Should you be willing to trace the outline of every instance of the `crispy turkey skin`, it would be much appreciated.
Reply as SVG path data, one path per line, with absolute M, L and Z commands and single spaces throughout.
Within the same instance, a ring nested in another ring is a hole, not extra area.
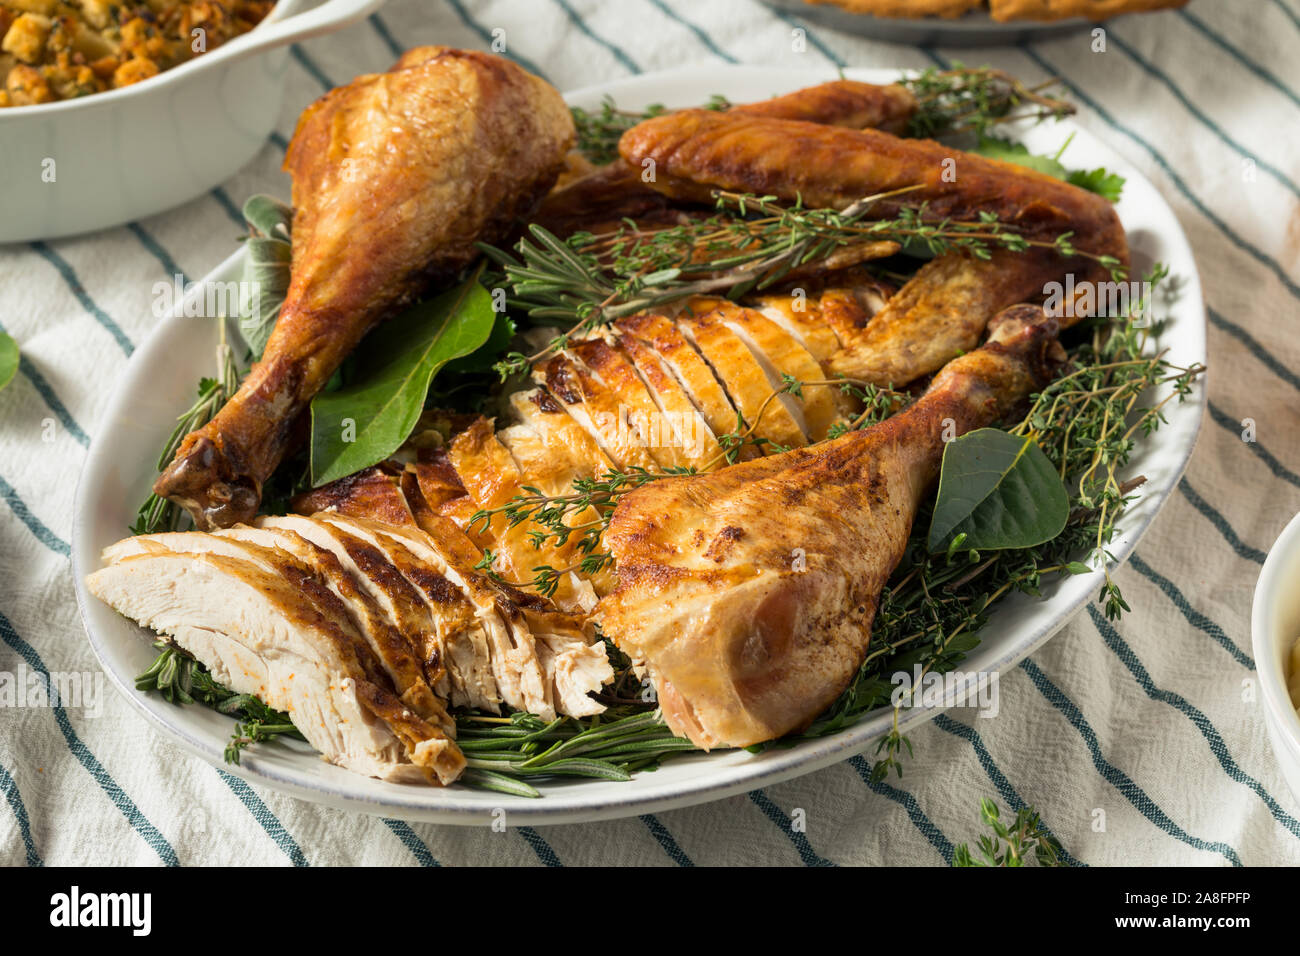
M 292 282 L 264 355 L 225 407 L 206 425 L 186 437 L 154 490 L 188 509 L 200 528 L 224 527 L 253 518 L 259 504 L 262 486 L 288 450 L 300 413 L 372 326 L 434 285 L 452 279 L 478 255 L 473 243 L 502 239 L 518 216 L 526 214 L 555 180 L 575 133 L 570 112 L 554 88 L 499 56 L 437 46 L 410 50 L 388 72 L 361 77 L 325 95 L 302 114 L 284 164 L 293 177 Z

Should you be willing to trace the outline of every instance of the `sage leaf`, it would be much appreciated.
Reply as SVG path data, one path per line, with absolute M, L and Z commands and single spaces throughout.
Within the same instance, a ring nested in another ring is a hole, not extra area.
M 239 327 L 241 336 L 255 359 L 260 359 L 273 330 L 288 291 L 290 279 L 291 246 L 288 241 L 257 236 L 247 240 L 240 285 L 240 304 Z
M 273 197 L 260 194 L 250 197 L 244 204 L 242 214 L 247 223 L 261 235 L 268 238 L 286 241 L 290 239 L 293 212 L 292 207 Z
M 0 333 L 0 389 L 6 387 L 13 379 L 19 366 L 20 356 L 16 341 L 6 333 Z
M 336 391 L 317 394 L 311 405 L 310 469 L 313 486 L 320 486 L 382 461 L 404 442 L 418 422 L 433 377 L 448 362 L 474 352 L 488 340 L 496 319 L 490 295 L 474 275 L 453 289 L 412 307 L 382 324 L 364 339 L 355 353 L 355 370 L 350 381 Z
M 939 488 L 928 537 L 929 551 L 941 554 L 956 535 L 965 534 L 961 548 L 982 551 L 1028 548 L 1053 539 L 1063 530 L 1069 514 L 1068 491 L 1047 456 L 1030 437 L 1014 436 L 992 427 L 973 431 L 947 443 L 943 455 Z

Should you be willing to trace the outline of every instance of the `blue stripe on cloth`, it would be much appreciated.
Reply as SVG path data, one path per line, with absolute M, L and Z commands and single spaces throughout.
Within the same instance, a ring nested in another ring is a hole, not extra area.
M 222 187 L 218 186 L 211 190 L 211 194 L 223 208 L 229 218 L 240 227 L 241 231 L 247 232 L 247 224 L 243 217 L 241 209 L 229 196 Z
M 1298 15 L 1286 5 L 1285 0 L 1271 0 L 1292 22 L 1300 30 L 1300 15 Z
M 1163 690 L 1156 686 L 1138 657 L 1117 631 L 1091 603 L 1087 610 L 1103 640 L 1127 668 L 1141 688 L 1152 700 L 1170 705 L 1187 717 L 1205 739 L 1224 772 L 1235 782 L 1242 784 L 1254 792 L 1269 810 L 1274 819 L 1296 837 L 1300 839 L 1300 823 L 1284 810 L 1272 796 L 1252 777 L 1244 772 L 1232 757 L 1221 734 L 1205 714 L 1176 692 Z
M 737 59 L 719 47 L 705 31 L 695 24 L 688 21 L 677 13 L 662 0 L 647 0 L 655 7 L 671 19 L 690 30 L 705 47 L 716 56 L 732 64 L 739 63 Z
M 663 823 L 652 814 L 646 814 L 639 817 L 641 821 L 655 838 L 663 850 L 674 862 L 683 867 L 693 867 L 695 864 L 679 845 Z
M 217 773 L 244 805 L 255 819 L 295 866 L 305 866 L 309 865 L 301 849 L 278 818 L 244 780 L 217 768 Z
M 1238 648 L 1218 624 L 1191 606 L 1188 600 L 1172 581 L 1158 573 L 1135 552 L 1128 558 L 1128 565 L 1157 586 L 1182 614 L 1189 624 L 1204 633 L 1226 650 L 1241 666 L 1253 671 L 1255 667 L 1253 659 Z
M 277 131 L 272 131 L 268 139 L 282 152 L 287 152 L 289 142 L 287 138 Z
M 534 851 L 542 863 L 549 867 L 562 867 L 563 864 L 547 841 L 534 829 L 530 827 L 519 827 L 518 832 Z
M 493 38 L 491 32 L 481 25 L 470 16 L 461 0 L 446 0 L 457 14 L 465 26 L 479 35 L 482 40 L 490 49 Z M 530 72 L 549 81 L 547 75 L 532 60 L 511 51 L 508 39 L 504 55 Z
M 43 241 L 30 242 L 30 247 L 56 269 L 84 310 L 110 333 L 124 353 L 128 356 L 132 354 L 134 347 L 127 335 L 111 317 L 96 305 L 87 292 L 71 265 Z
M 1257 439 L 1255 441 L 1241 442 L 1253 455 L 1261 460 L 1275 476 L 1296 487 L 1300 487 L 1300 476 L 1289 469 L 1266 449 Z M 1243 427 L 1240 421 L 1229 415 L 1217 406 L 1213 401 L 1208 401 L 1209 414 L 1216 424 L 1232 433 L 1240 440 Z
M 1226 332 L 1246 347 L 1251 354 L 1277 376 L 1295 388 L 1300 389 L 1300 376 L 1277 359 L 1272 352 L 1265 347 L 1241 326 L 1229 320 L 1215 310 L 1206 308 L 1210 323 Z
M 806 866 L 830 867 L 838 865 L 819 855 L 812 847 L 805 834 L 795 830 L 791 820 L 761 789 L 747 793 L 750 799 L 778 829 L 788 837 Z
M 76 421 L 40 371 L 24 356 L 20 355 L 19 368 L 54 414 L 57 420 L 82 447 L 89 447 L 89 437 Z
M 599 36 L 587 25 L 583 19 L 573 8 L 567 0 L 553 0 L 564 11 L 571 22 L 583 33 L 611 53 L 627 69 L 636 75 L 644 72 L 631 58 L 628 54 L 615 44 Z
M 6 502 L 15 515 L 41 543 L 52 551 L 65 557 L 70 555 L 69 545 L 53 532 L 30 511 L 25 503 L 15 490 L 4 478 L 0 476 L 0 495 Z
M 1300 106 L 1300 98 L 1271 73 L 1255 62 L 1240 50 L 1221 37 L 1217 32 L 1189 11 L 1184 9 L 1177 11 L 1178 15 L 1204 37 L 1219 47 L 1260 80 L 1273 87 L 1297 106 Z
M 19 369 L 30 382 L 60 423 L 78 443 L 85 447 L 89 445 L 89 437 L 76 421 L 43 374 L 26 356 L 19 354 Z M 0 333 L 9 334 L 3 323 L 0 321 Z
M 37 849 L 31 832 L 30 819 L 15 780 L 8 770 L 0 763 L 0 793 L 3 793 L 15 816 L 25 848 L 26 864 L 30 867 L 39 867 L 44 865 Z
M 1219 853 L 1234 866 L 1242 866 L 1238 853 L 1226 843 L 1205 841 L 1190 835 L 1171 820 L 1165 812 L 1128 776 L 1104 758 L 1095 732 L 1076 705 L 1050 681 L 1032 659 L 1025 659 L 1019 665 L 1028 675 L 1042 695 L 1057 709 L 1078 732 L 1085 743 L 1097 772 L 1144 816 L 1166 834 L 1196 849 Z
M 60 705 L 50 708 L 70 750 L 135 830 L 158 855 L 163 862 L 170 866 L 180 865 L 175 850 L 138 808 L 80 739 L 73 728 L 64 707 Z M 0 612 L 0 638 L 22 658 L 30 668 L 42 675 L 46 682 L 47 693 L 49 686 L 49 672 L 44 662 L 31 645 L 19 635 L 5 616 Z
M 373 13 L 368 18 L 368 22 L 388 48 L 392 55 L 399 58 L 405 51 L 404 47 L 397 41 L 378 13 Z
M 955 846 L 938 827 L 928 818 L 912 794 L 883 782 L 872 782 L 872 764 L 862 756 L 858 755 L 850 759 L 849 763 L 868 787 L 877 794 L 887 798 L 903 807 L 915 827 L 941 856 L 947 864 L 951 864 Z
M 1163 155 L 1129 128 L 1121 124 L 1103 108 L 1027 45 L 1022 44 L 1018 47 L 1026 56 L 1047 73 L 1058 78 L 1074 98 L 1086 105 L 1107 125 L 1144 149 L 1184 197 L 1227 238 L 1261 264 L 1267 267 L 1292 296 L 1300 299 L 1300 286 L 1276 260 L 1238 234 L 1195 195 L 1187 184 Z
M 441 867 L 439 861 L 434 857 L 426 843 L 422 841 L 410 826 L 403 821 L 394 819 L 384 818 L 384 823 L 412 854 L 420 865 L 426 867 Z
M 184 273 L 164 246 L 136 222 L 127 223 L 127 228 L 153 257 L 158 261 L 169 278 L 176 275 L 181 275 L 184 282 Z
M 1185 476 L 1179 483 L 1178 489 L 1193 507 L 1212 524 L 1238 556 L 1262 565 L 1266 557 L 1265 552 L 1244 544 L 1223 516 L 1207 502 L 1191 487 Z
M 324 91 L 328 92 L 334 88 L 335 84 L 303 49 L 300 45 L 295 43 L 290 46 L 290 54 L 304 69 L 310 75 L 320 84 Z
M 1192 115 L 1228 148 L 1266 172 L 1300 200 L 1300 188 L 1283 172 L 1256 155 L 1235 140 L 1196 105 L 1167 74 L 1149 62 L 1135 49 L 1125 42 L 1111 30 L 1110 39 L 1148 74 L 1160 81 L 1183 106 Z
M 837 54 L 819 38 L 814 30 L 806 24 L 781 9 L 773 7 L 768 11 L 792 27 L 802 30 L 808 42 L 836 67 L 842 70 L 848 66 L 848 62 Z
M 987 776 L 994 785 L 1002 799 L 1011 810 L 1018 812 L 1028 806 L 1011 785 L 1005 775 L 996 764 L 980 736 L 971 726 L 956 720 L 945 714 L 938 714 L 934 720 L 934 724 L 943 731 L 966 741 L 970 744 Z M 1060 857 L 1067 865 L 1081 867 L 1086 865 L 1071 855 L 1060 843 L 1053 832 L 1042 819 L 1040 814 L 1040 827 L 1060 845 Z

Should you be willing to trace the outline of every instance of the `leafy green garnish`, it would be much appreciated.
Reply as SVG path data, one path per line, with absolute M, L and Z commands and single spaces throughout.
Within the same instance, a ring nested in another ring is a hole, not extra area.
M 317 394 L 311 405 L 312 426 L 310 460 L 311 485 L 318 486 L 346 476 L 383 460 L 405 441 L 417 423 L 434 375 L 447 363 L 477 351 L 489 338 L 497 321 L 490 295 L 479 282 L 477 273 L 454 288 L 434 298 L 418 304 L 382 324 L 363 341 L 355 353 L 355 364 L 351 380 L 338 390 Z
M 5 387 L 13 380 L 19 365 L 20 356 L 16 341 L 6 333 L 0 333 L 0 390 Z
M 237 718 L 233 735 L 224 753 L 225 762 L 238 765 L 241 751 L 251 743 L 264 741 L 283 736 L 301 740 L 306 740 L 294 725 L 288 714 L 271 708 L 255 696 L 237 693 L 216 682 L 204 666 L 181 649 L 165 641 L 156 641 L 154 647 L 159 650 L 159 655 L 146 670 L 135 679 L 136 690 L 157 692 L 171 703 L 181 705 L 200 703 L 224 715 Z
M 966 844 L 960 844 L 953 851 L 952 867 L 1022 867 L 1031 854 L 1040 866 L 1063 866 L 1061 846 L 1042 826 L 1037 812 L 1031 807 L 1025 807 L 1018 811 L 1010 826 L 1001 822 L 999 809 L 996 803 L 986 798 L 981 798 L 980 812 L 982 820 L 993 832 L 994 836 L 981 835 L 976 853 L 972 854 Z
M 1024 144 L 997 137 L 981 136 L 976 145 L 968 151 L 988 158 L 1023 166 L 1095 193 L 1112 202 L 1118 201 L 1126 181 L 1124 177 L 1107 171 L 1103 166 L 1092 170 L 1069 170 L 1059 160 L 1069 143 L 1069 139 L 1054 156 L 1032 154 Z
M 1078 170 L 1070 172 L 1066 178 L 1069 183 L 1100 195 L 1113 203 L 1119 201 L 1126 179 L 1118 174 L 1108 172 L 1103 166 L 1090 170 Z
M 290 282 L 292 208 L 270 196 L 254 195 L 243 206 L 243 216 L 255 234 L 246 240 L 246 253 L 241 274 L 239 328 L 255 360 L 260 357 L 272 332 L 287 293 Z
M 975 430 L 947 443 L 942 460 L 940 483 L 927 542 L 932 554 L 953 546 L 981 551 L 1029 548 L 1055 538 L 1064 528 L 1069 514 L 1069 495 L 1055 468 L 1030 436 L 1014 436 L 992 427 Z

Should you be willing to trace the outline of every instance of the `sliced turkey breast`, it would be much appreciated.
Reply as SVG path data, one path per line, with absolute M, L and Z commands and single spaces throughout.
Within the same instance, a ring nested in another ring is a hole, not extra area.
M 269 706 L 287 712 L 305 738 L 331 762 L 365 774 L 391 780 L 454 781 L 466 764 L 453 740 L 398 701 L 388 688 L 383 668 L 352 625 L 343 604 L 309 575 L 297 574 L 292 562 L 273 562 L 274 573 L 264 563 L 212 552 L 172 552 L 154 544 L 143 553 L 107 557 L 111 563 L 87 577 L 90 591 L 125 616 L 171 638 L 205 665 L 219 682 L 237 692 L 255 695 Z

